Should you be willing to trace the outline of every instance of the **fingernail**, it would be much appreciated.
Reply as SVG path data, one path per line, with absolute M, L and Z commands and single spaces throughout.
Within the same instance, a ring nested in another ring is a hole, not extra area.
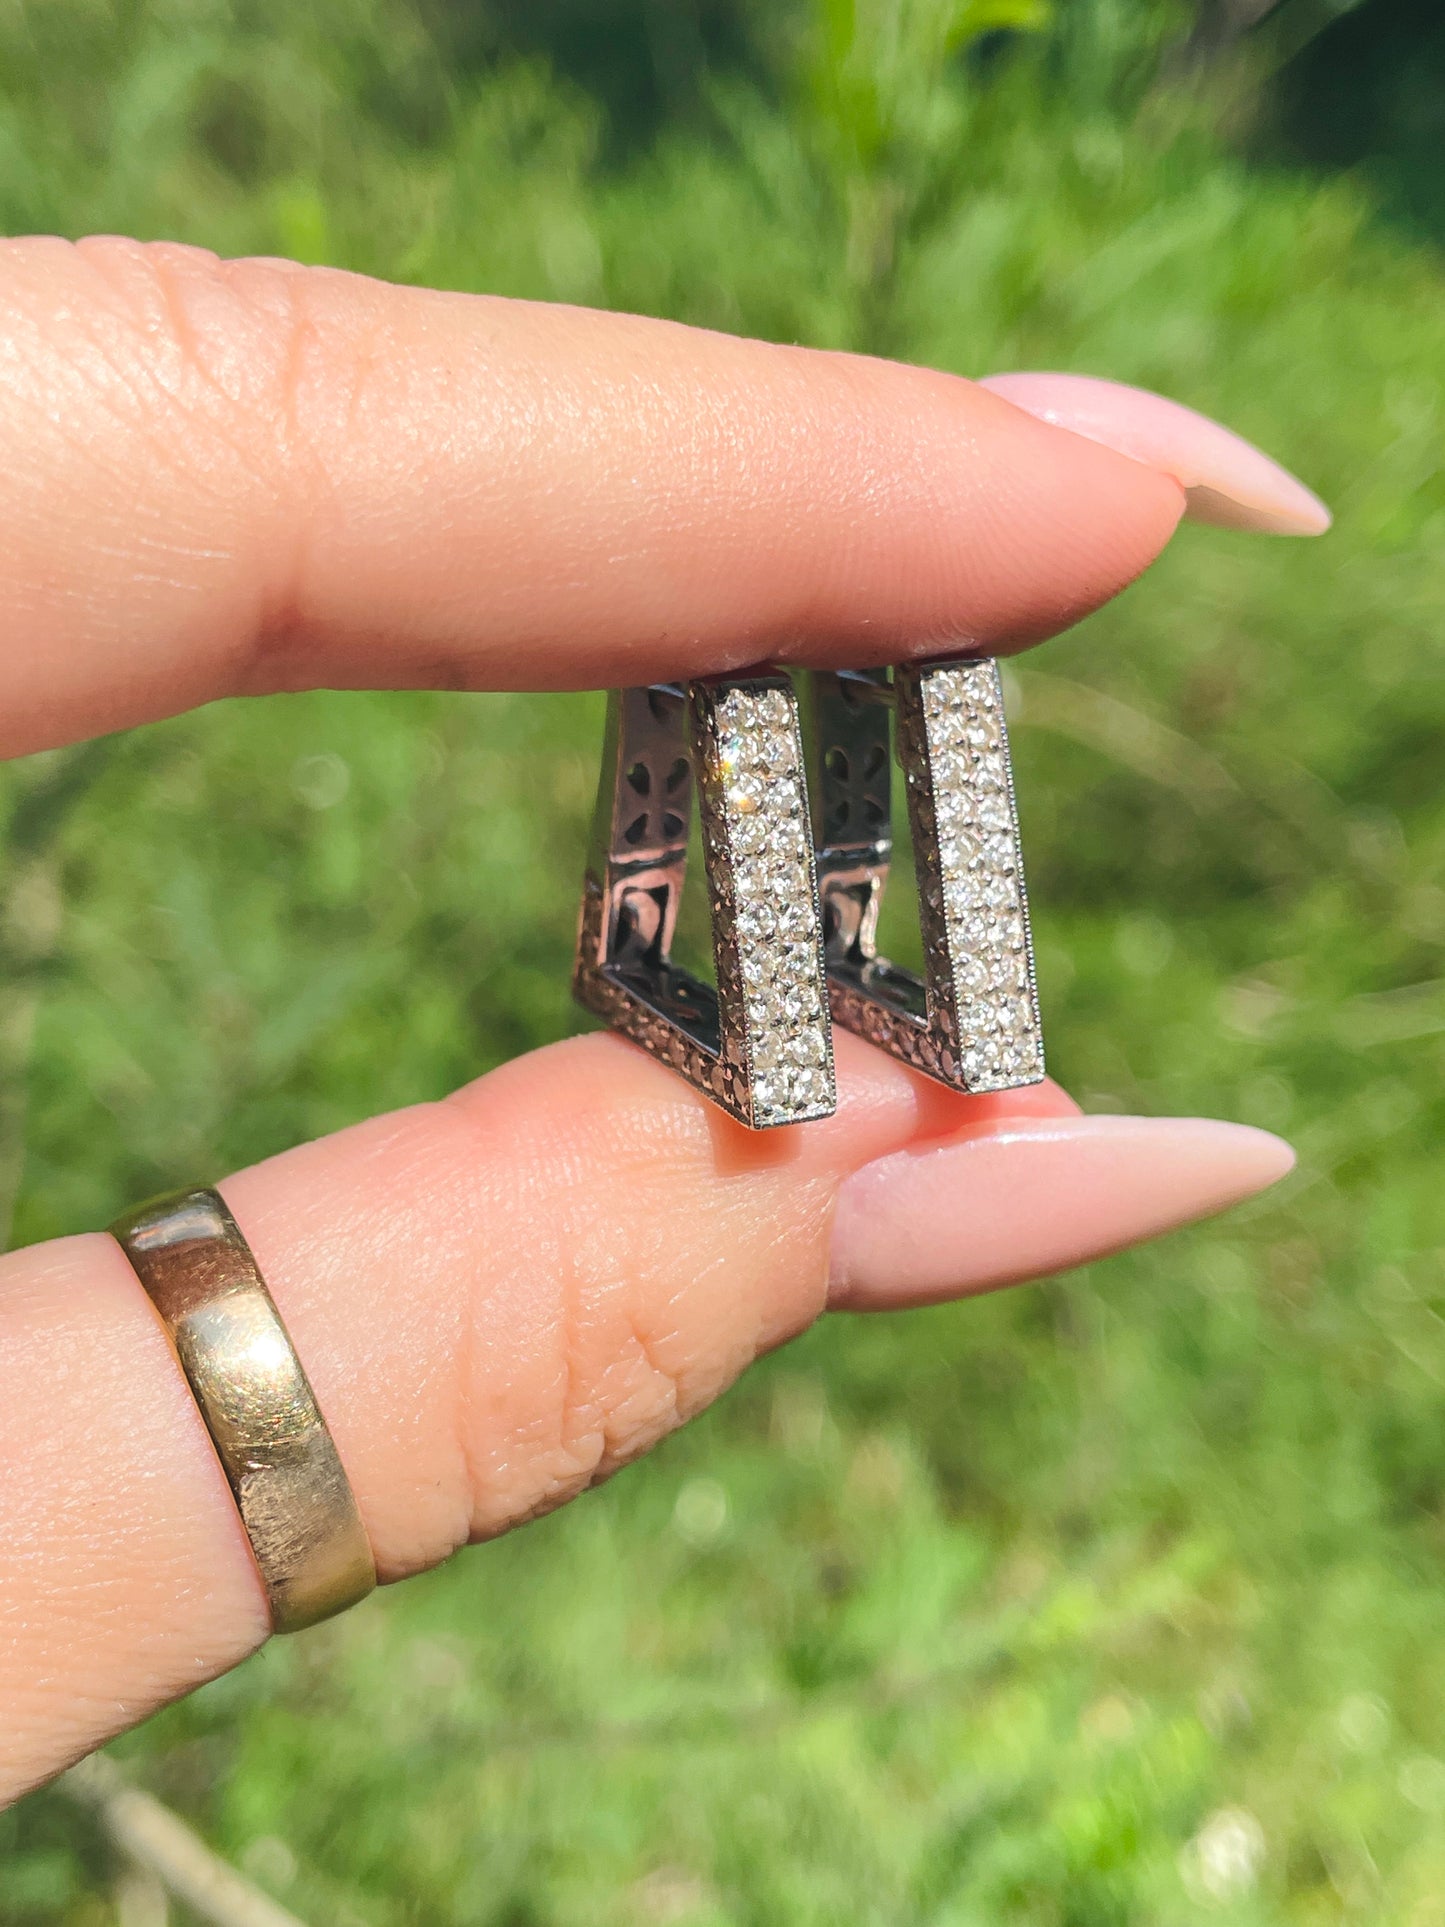
M 1144 390 L 1103 379 L 1061 373 L 1027 372 L 987 376 L 980 385 L 1050 424 L 1065 428 L 1173 476 L 1185 489 L 1190 519 L 1223 527 L 1285 535 L 1319 535 L 1331 526 L 1331 512 L 1303 483 L 1248 442 L 1212 420 L 1176 402 Z
M 1001 1123 L 976 1135 L 894 1153 L 858 1170 L 841 1187 L 834 1223 L 829 1303 L 847 1309 L 884 1309 L 931 1303 L 1069 1269 L 1217 1212 L 1270 1186 L 1292 1169 L 1295 1155 L 1285 1141 L 1252 1127 L 1212 1120 L 1081 1116 Z

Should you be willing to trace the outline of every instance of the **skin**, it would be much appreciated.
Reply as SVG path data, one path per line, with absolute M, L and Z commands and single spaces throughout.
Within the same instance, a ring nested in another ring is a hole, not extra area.
M 158 717 L 217 696 L 319 686 L 545 688 L 642 681 L 757 661 L 871 664 L 970 643 L 1007 652 L 1061 629 L 1129 583 L 1170 537 L 1187 498 L 1169 463 L 1115 453 L 1093 407 L 1081 434 L 962 380 L 914 368 L 731 339 L 637 318 L 409 290 L 273 261 L 227 263 L 175 246 L 41 240 L 0 244 L 0 588 L 0 749 L 14 756 Z M 1289 1150 L 1262 1133 L 1205 1121 L 1086 1120 L 1054 1085 L 990 1100 L 953 1097 L 846 1035 L 838 1037 L 840 1112 L 829 1122 L 754 1138 L 617 1037 L 580 1037 L 531 1055 L 439 1102 L 367 1122 L 223 1180 L 338 1441 L 384 1579 L 397 1579 L 560 1504 L 625 1465 L 833 1303 L 861 1308 L 937 1300 L 1076 1263 L 1248 1195 L 1288 1169 Z M 112 1240 L 84 1234 L 0 1260 L 0 1796 L 11 1799 L 126 1725 L 243 1658 L 267 1636 L 261 1588 L 217 1462 L 152 1309 Z M 1211 468 L 1179 457 L 1190 487 L 1229 496 L 1228 461 Z M 1255 502 L 1256 526 L 1278 526 L 1288 508 Z

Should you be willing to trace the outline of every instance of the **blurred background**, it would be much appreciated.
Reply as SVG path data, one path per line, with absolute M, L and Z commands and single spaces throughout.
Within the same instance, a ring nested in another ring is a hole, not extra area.
M 1219 416 L 1300 472 L 1338 511 L 1332 536 L 1294 545 L 1191 529 L 1122 602 L 1019 663 L 1009 681 L 1052 1068 L 1091 1108 L 1218 1113 L 1287 1133 L 1302 1151 L 1290 1185 L 1224 1222 L 1050 1284 L 917 1317 L 827 1322 L 606 1491 L 258 1658 L 110 1749 L 123 1771 L 310 1927 L 965 1927 L 1445 1921 L 1445 1103 L 1442 349 L 1445 345 L 1445 11 L 1429 0 L 249 0 L 0 0 L 0 226 L 11 232 L 117 230 L 336 263 L 400 279 L 635 309 L 767 337 L 872 350 L 960 371 L 1074 368 L 1148 385 Z M 133 1196 L 229 1169 L 372 1111 L 439 1094 L 509 1055 L 577 1028 L 566 979 L 601 715 L 596 696 L 318 695 L 230 705 L 0 773 L 0 1224 L 14 1243 L 102 1224 Z M 0 1817 L 0 1921 L 156 1927 L 164 1900 L 126 1880 L 93 1820 L 55 1789 Z

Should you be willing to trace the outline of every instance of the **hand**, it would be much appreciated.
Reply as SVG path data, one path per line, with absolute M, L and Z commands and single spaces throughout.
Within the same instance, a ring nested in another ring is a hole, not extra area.
M 409 290 L 271 261 L 228 263 L 182 248 L 41 240 L 0 245 L 0 584 L 0 750 L 20 755 L 229 695 L 328 685 L 535 688 L 639 682 L 777 657 L 804 664 L 876 664 L 966 637 L 1003 652 L 1047 636 L 1106 600 L 1150 562 L 1186 509 L 1242 527 L 1316 533 L 1328 519 L 1300 484 L 1224 431 L 1158 398 L 1072 377 L 1012 376 L 982 387 L 925 370 L 731 339 L 637 318 Z M 966 1294 L 1077 1264 L 1238 1200 L 1283 1174 L 1291 1153 L 1263 1132 L 1203 1121 L 1087 1118 L 1053 1085 L 993 1099 L 954 1097 L 841 1034 L 837 1117 L 760 1141 L 726 1123 L 678 1079 L 615 1036 L 574 1038 L 512 1064 L 443 1101 L 359 1125 L 223 1182 L 326 1412 L 385 1579 L 404 1577 L 572 1497 L 637 1455 L 827 1307 L 895 1307 Z M 0 1266 L 0 1797 L 12 1797 L 150 1710 L 241 1660 L 267 1633 L 259 1581 L 214 1454 L 149 1303 L 112 1240 L 89 1234 L 14 1253 Z

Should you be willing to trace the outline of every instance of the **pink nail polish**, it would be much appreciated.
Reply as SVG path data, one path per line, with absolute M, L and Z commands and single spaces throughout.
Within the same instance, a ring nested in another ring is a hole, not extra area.
M 1007 1121 L 967 1137 L 898 1152 L 862 1168 L 843 1183 L 834 1222 L 830 1303 L 852 1309 L 886 1309 L 935 1302 L 1075 1267 L 1233 1205 L 1279 1181 L 1294 1165 L 1294 1153 L 1284 1141 L 1252 1127 L 1212 1120 L 1081 1116 Z
M 979 384 L 1036 417 L 1105 445 L 1144 464 L 1174 476 L 1185 489 L 1190 519 L 1248 531 L 1295 535 L 1318 535 L 1330 526 L 1331 514 L 1324 504 L 1295 477 L 1248 442 L 1212 420 L 1176 402 L 1141 389 L 1103 379 L 1061 373 L 1027 372 L 989 376 Z

